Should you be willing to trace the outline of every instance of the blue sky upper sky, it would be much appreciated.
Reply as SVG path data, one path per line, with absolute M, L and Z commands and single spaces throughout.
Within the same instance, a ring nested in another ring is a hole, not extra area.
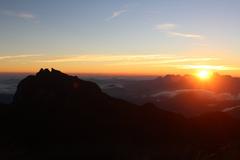
M 123 61 L 125 66 L 131 65 L 134 68 L 138 64 L 151 64 L 155 63 L 154 69 L 151 68 L 155 74 L 160 69 L 166 72 L 172 69 L 166 69 L 167 65 L 161 67 L 162 62 L 166 62 L 166 58 L 169 59 L 168 67 L 179 68 L 184 69 L 184 66 L 214 65 L 217 67 L 225 67 L 225 70 L 238 70 L 238 64 L 236 59 L 240 58 L 240 49 L 239 45 L 240 39 L 240 1 L 236 0 L 120 0 L 20 0 L 0 0 L 0 61 L 1 71 L 7 70 L 13 71 L 14 67 L 5 66 L 8 64 L 13 64 L 20 69 L 25 70 L 31 66 L 35 68 L 43 66 L 49 67 L 50 66 L 58 67 L 68 70 L 81 71 L 82 67 L 89 68 L 89 72 L 94 72 L 94 69 L 101 65 L 111 66 L 111 62 L 115 66 L 120 65 Z M 125 68 L 120 66 L 117 68 L 119 72 Z

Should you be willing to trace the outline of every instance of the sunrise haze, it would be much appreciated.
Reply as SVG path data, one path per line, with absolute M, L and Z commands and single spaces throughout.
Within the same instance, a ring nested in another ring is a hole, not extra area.
M 38 1 L 20 0 L 1 0 L 0 5 L 0 72 L 35 72 L 42 68 L 57 68 L 68 73 L 79 73 L 125 75 L 152 75 L 175 74 L 194 74 L 199 71 L 206 70 L 223 74 L 227 74 L 238 76 L 240 67 L 238 60 L 240 58 L 239 51 L 240 34 L 239 29 L 240 24 L 239 19 L 239 12 L 240 2 L 236 0 L 203 0 L 199 1 L 195 0 L 178 0 L 160 1 L 134 0 L 110 1 L 106 0 L 100 1 L 94 0 L 88 1 L 70 0 L 54 0 L 50 1 L 44 0 Z

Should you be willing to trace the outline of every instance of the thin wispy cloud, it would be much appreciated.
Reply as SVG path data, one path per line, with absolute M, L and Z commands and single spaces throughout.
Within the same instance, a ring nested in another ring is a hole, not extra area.
M 106 19 L 108 21 L 118 17 L 123 14 L 127 12 L 127 8 L 126 7 L 120 10 L 113 11 L 112 15 Z
M 176 24 L 170 23 L 162 23 L 164 24 L 159 24 L 154 27 L 155 30 L 162 31 L 171 30 L 176 28 Z
M 35 15 L 29 12 L 24 12 L 26 11 L 20 12 L 19 12 L 11 10 L 3 10 L 1 13 L 6 16 L 14 17 L 17 18 L 25 20 L 33 21 L 34 22 L 38 22 L 38 21 Z
M 138 64 L 151 66 L 158 67 L 162 67 L 170 65 L 170 67 L 175 66 L 174 64 L 179 64 L 189 62 L 187 63 L 194 62 L 198 62 L 196 63 L 203 62 L 209 62 L 221 60 L 218 58 L 190 58 L 173 56 L 171 57 L 160 57 L 154 56 L 156 57 L 149 58 L 145 58 L 145 60 L 138 60 L 124 61 L 119 63 L 115 63 L 112 65 L 134 65 Z
M 201 62 L 214 61 L 221 60 L 218 58 L 177 58 L 175 59 L 165 60 L 159 63 L 163 64 L 174 63 L 189 62 Z
M 47 59 L 43 59 L 37 62 L 44 63 L 70 63 L 74 62 L 85 63 L 97 63 L 107 65 L 117 66 L 136 65 L 160 66 L 165 65 L 180 65 L 181 63 L 192 62 L 206 62 L 217 61 L 220 59 L 216 58 L 207 57 L 203 58 L 189 58 L 176 56 L 160 55 L 156 55 L 152 54 L 154 55 L 84 55 L 61 57 L 51 57 Z
M 136 55 L 98 55 L 95 54 L 91 55 L 75 55 L 69 56 L 47 57 L 42 57 L 41 60 L 36 60 L 36 62 L 46 64 L 59 64 L 64 63 L 66 64 L 71 63 L 88 64 L 96 64 L 108 66 L 139 66 L 144 67 L 142 66 L 150 67 L 159 68 L 163 67 L 187 70 L 205 69 L 212 70 L 239 70 L 240 68 L 239 67 L 224 65 L 200 65 L 198 64 L 205 63 L 209 63 L 218 61 L 220 64 L 221 60 L 220 58 L 208 57 L 189 57 L 162 55 L 153 54 L 147 55 L 140 55 L 142 54 Z M 196 64 L 190 64 L 192 63 L 198 63 Z
M 176 68 L 185 69 L 199 69 L 214 70 L 240 70 L 240 68 L 238 67 L 231 66 L 215 65 L 180 65 L 175 67 L 178 67 Z
M 204 36 L 199 34 L 186 33 L 176 32 L 167 32 L 169 35 L 174 36 L 186 38 L 199 39 L 204 39 Z
M 81 55 L 79 56 L 75 56 L 61 57 L 48 59 L 39 61 L 39 62 L 48 63 L 59 63 L 78 62 L 103 62 L 101 63 L 111 62 L 111 64 L 115 64 L 117 62 L 127 62 L 146 61 L 155 61 L 161 59 L 170 59 L 174 57 L 162 55 Z
M 24 58 L 35 57 L 42 56 L 40 55 L 35 55 L 25 54 L 21 54 L 23 55 L 19 55 L 5 56 L 0 56 L 0 60 L 6 60 L 15 59 Z
M 158 24 L 154 26 L 154 30 L 160 31 L 165 33 L 171 36 L 176 37 L 188 38 L 193 39 L 202 39 L 206 38 L 202 35 L 193 33 L 185 33 L 176 31 L 177 25 L 173 23 L 161 23 L 163 24 Z

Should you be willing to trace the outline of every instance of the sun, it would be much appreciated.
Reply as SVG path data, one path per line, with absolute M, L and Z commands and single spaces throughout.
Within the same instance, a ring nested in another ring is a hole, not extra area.
M 210 79 L 212 75 L 211 71 L 207 70 L 201 70 L 197 72 L 196 76 L 200 79 L 202 80 L 206 80 Z

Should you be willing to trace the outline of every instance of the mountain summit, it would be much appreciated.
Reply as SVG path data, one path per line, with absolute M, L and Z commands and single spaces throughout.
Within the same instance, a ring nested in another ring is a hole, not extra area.
M 96 97 L 102 98 L 103 94 L 100 89 L 95 83 L 87 81 L 81 80 L 75 76 L 70 76 L 63 73 L 54 69 L 50 71 L 47 69 L 42 69 L 34 76 L 29 76 L 20 82 L 18 86 L 17 91 L 14 98 L 14 103 L 24 105 L 54 105 L 52 104 L 61 105 L 67 105 L 71 103 L 92 103 L 93 101 L 97 101 Z
M 221 157 L 222 147 L 240 144 L 238 140 L 239 130 L 239 124 L 237 120 L 231 118 L 223 113 L 213 113 L 193 119 L 187 119 L 177 114 L 165 111 L 158 108 L 151 104 L 146 104 L 141 106 L 130 103 L 126 101 L 114 98 L 102 92 L 100 88 L 93 82 L 82 80 L 75 76 L 68 75 L 56 70 L 41 69 L 36 75 L 28 76 L 19 83 L 12 105 L 2 105 L 0 109 L 0 124 L 2 128 L 0 135 L 0 148 L 4 148 L 1 153 L 0 159 L 8 159 L 13 157 L 19 159 L 35 159 L 58 158 L 63 157 L 67 159 L 74 157 L 85 159 L 147 159 L 179 159 L 196 159 L 201 151 L 201 156 L 205 157 L 214 152 Z

